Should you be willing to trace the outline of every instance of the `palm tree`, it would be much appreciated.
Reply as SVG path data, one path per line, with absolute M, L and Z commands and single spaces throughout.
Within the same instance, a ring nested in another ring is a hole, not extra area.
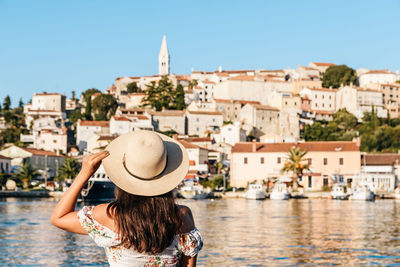
M 36 178 L 40 176 L 40 175 L 39 171 L 35 168 L 33 168 L 31 164 L 27 163 L 26 163 L 21 167 L 20 167 L 19 171 L 16 175 L 23 183 L 23 187 L 26 188 L 28 187 L 28 184 L 31 180 Z
M 283 173 L 292 172 L 294 176 L 293 179 L 293 188 L 297 190 L 299 176 L 302 176 L 304 171 L 309 170 L 310 170 L 310 165 L 305 161 L 307 160 L 303 157 L 307 154 L 307 151 L 303 150 L 302 150 L 298 147 L 292 147 L 289 151 L 288 156 L 281 171 Z
M 79 165 L 78 164 L 74 158 L 66 158 L 66 159 L 63 164 L 58 170 L 58 174 L 57 178 L 59 181 L 68 180 L 72 180 L 77 174 L 79 169 Z
M 188 85 L 188 89 L 191 91 L 194 87 L 198 85 L 198 81 L 196 79 L 192 79 L 189 83 Z

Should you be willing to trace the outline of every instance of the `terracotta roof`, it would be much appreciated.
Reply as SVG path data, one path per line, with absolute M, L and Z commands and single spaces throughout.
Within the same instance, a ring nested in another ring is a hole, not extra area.
M 130 118 L 136 118 L 140 120 L 149 120 L 149 117 L 148 117 L 144 115 L 125 115 L 123 116 L 113 116 L 114 120 L 121 121 L 130 121 L 129 117 Z
M 206 80 L 204 81 L 202 81 L 202 83 L 215 84 L 215 82 Z
M 0 159 L 9 160 L 11 160 L 11 158 L 4 156 L 0 155 Z
M 214 99 L 216 103 L 229 103 L 233 102 L 233 101 L 226 99 Z
M 235 100 L 235 102 L 245 105 L 248 104 L 262 104 L 258 101 L 254 101 L 244 100 Z
M 365 73 L 364 73 L 360 75 L 369 74 L 393 74 L 390 70 L 386 69 L 384 70 L 371 70 Z
M 200 149 L 200 146 L 196 145 L 184 140 L 177 140 L 187 149 Z
M 249 104 L 251 105 L 255 108 L 260 110 L 264 110 L 279 111 L 279 109 L 271 106 L 258 104 Z
M 188 113 L 192 114 L 203 115 L 222 115 L 222 113 L 218 111 L 189 111 L 188 109 Z
M 332 152 L 341 151 L 339 152 L 348 151 L 360 151 L 358 147 L 355 142 L 349 141 L 325 141 L 323 142 L 319 141 L 314 142 L 296 143 L 256 143 L 256 152 L 288 152 L 291 147 L 295 146 L 307 151 L 321 151 Z M 232 153 L 247 153 L 252 152 L 253 142 L 246 142 L 244 143 L 237 143 L 232 149 Z
M 285 72 L 282 70 L 260 70 L 260 73 L 271 72 Z
M 381 84 L 381 86 L 385 86 L 396 87 L 400 87 L 400 84 L 398 83 L 396 84 Z
M 356 90 L 359 91 L 372 92 L 381 93 L 381 91 L 379 90 L 367 88 L 356 87 Z
M 322 110 L 311 110 L 311 112 L 315 112 L 317 114 L 328 115 L 332 115 L 335 113 L 333 112 Z
M 233 73 L 231 74 L 237 73 L 241 73 L 254 72 L 254 70 L 235 70 L 225 71 L 225 70 L 221 72 L 226 73 Z
M 248 81 L 254 81 L 255 77 L 254 75 L 242 75 L 244 76 L 240 75 L 242 76 L 236 76 L 231 78 L 230 80 Z
M 323 67 L 328 66 L 333 66 L 336 64 L 330 63 L 316 62 L 312 62 L 314 65 Z
M 147 112 L 151 115 L 156 116 L 176 116 L 180 117 L 184 116 L 185 112 L 184 110 L 166 110 L 162 111 L 151 111 Z
M 82 126 L 96 126 L 105 127 L 109 127 L 109 121 L 93 121 L 83 120 L 81 121 L 80 121 L 79 125 Z
M 189 138 L 182 139 L 180 140 L 184 140 L 188 142 L 212 142 L 212 139 L 209 137 L 187 137 Z
M 127 117 L 123 116 L 113 116 L 113 119 L 117 121 L 130 121 Z
M 22 148 L 22 147 L 20 148 L 28 152 L 34 154 L 32 155 L 43 156 L 49 156 L 60 157 L 64 157 L 62 156 L 57 154 L 56 152 L 43 150 L 30 148 Z
M 215 72 L 215 75 L 223 77 L 229 77 L 229 74 L 227 73 L 219 72 Z
M 400 154 L 390 153 L 386 153 L 388 154 L 369 154 L 365 155 L 365 164 L 368 165 L 392 165 L 400 162 Z M 361 163 L 363 166 L 364 162 L 364 155 L 361 155 Z
M 268 78 L 264 78 L 265 83 L 266 82 L 270 82 L 283 83 L 288 83 L 288 81 L 279 80 L 275 79 Z

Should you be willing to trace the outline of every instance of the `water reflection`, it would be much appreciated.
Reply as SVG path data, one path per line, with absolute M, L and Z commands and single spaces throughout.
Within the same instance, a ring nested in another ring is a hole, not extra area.
M 199 257 L 198 262 L 200 266 L 218 265 L 253 266 L 262 265 L 330 265 L 334 264 L 345 265 L 360 265 L 400 263 L 400 236 L 398 208 L 399 202 L 388 200 L 380 200 L 373 202 L 358 202 L 325 200 L 251 201 L 240 199 L 229 200 L 179 201 L 191 208 L 195 217 L 197 226 L 202 231 L 205 241 L 205 246 Z M 67 233 L 50 225 L 49 218 L 56 202 L 49 199 L 26 200 L 22 199 L 2 199 L 0 203 L 0 264 L 10 263 L 14 264 L 56 266 L 107 265 L 103 249 L 99 248 L 86 236 Z

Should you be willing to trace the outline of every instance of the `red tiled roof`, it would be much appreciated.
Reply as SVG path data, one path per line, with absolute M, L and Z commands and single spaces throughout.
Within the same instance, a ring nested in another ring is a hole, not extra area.
M 57 154 L 56 152 L 43 150 L 30 148 L 22 148 L 22 147 L 20 148 L 28 152 L 34 154 L 32 155 L 45 156 L 49 156 L 60 157 L 64 157 L 62 156 Z
M 307 151 L 321 151 L 332 152 L 341 151 L 339 152 L 348 151 L 360 151 L 360 149 L 355 142 L 349 141 L 325 141 L 323 142 L 319 141 L 314 142 L 296 143 L 256 143 L 256 152 L 288 152 L 291 147 L 295 146 Z M 246 142 L 244 143 L 237 143 L 232 149 L 232 153 L 247 153 L 252 152 L 253 142 Z
M 190 149 L 200 149 L 200 146 L 196 145 L 184 140 L 177 140 L 185 147 L 183 148 Z
M 156 116 L 176 116 L 180 117 L 184 116 L 185 112 L 185 110 L 166 110 L 162 111 L 151 111 L 147 112 L 151 115 Z
M 248 81 L 254 81 L 255 77 L 254 75 L 242 75 L 244 76 L 240 75 L 242 76 L 236 76 L 231 78 L 230 80 Z
M 312 62 L 314 65 L 323 67 L 328 66 L 333 66 L 336 64 L 330 63 L 316 62 Z
M 202 81 L 202 83 L 215 84 L 215 82 L 206 80 L 204 81 Z
M 127 117 L 123 116 L 113 116 L 113 119 L 117 121 L 130 121 Z
M 96 140 L 99 141 L 111 141 L 115 139 L 116 138 L 118 137 L 115 135 L 103 135 L 105 136 L 101 136 Z
M 0 155 L 0 159 L 9 160 L 11 160 L 11 158 L 4 156 Z
M 83 120 L 81 121 L 80 121 L 79 125 L 82 126 L 96 126 L 105 127 L 109 127 L 109 121 L 93 121 Z
M 368 165 L 392 165 L 400 162 L 400 154 L 390 153 L 386 153 L 388 154 L 369 154 L 365 155 L 365 164 Z M 361 164 L 364 164 L 364 155 L 361 155 L 362 161 L 361 159 Z
M 209 137 L 187 137 L 189 138 L 182 139 L 180 140 L 184 140 L 188 142 L 212 142 L 212 139 Z
M 390 70 L 386 69 L 384 70 L 371 70 L 363 74 L 392 74 L 392 72 Z

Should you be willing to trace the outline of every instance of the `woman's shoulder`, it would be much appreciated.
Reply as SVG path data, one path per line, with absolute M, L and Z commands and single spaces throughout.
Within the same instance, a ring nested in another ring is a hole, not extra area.
M 190 208 L 186 206 L 182 205 L 178 205 L 180 216 L 181 216 L 182 224 L 179 230 L 179 233 L 182 234 L 187 233 L 195 229 L 195 224 L 193 216 Z
M 113 218 L 108 215 L 107 213 L 107 209 L 109 205 L 109 203 L 104 203 L 106 204 L 101 204 L 93 207 L 92 214 L 93 212 L 93 216 L 97 222 L 98 222 L 102 225 L 114 231 L 115 231 L 114 222 Z

